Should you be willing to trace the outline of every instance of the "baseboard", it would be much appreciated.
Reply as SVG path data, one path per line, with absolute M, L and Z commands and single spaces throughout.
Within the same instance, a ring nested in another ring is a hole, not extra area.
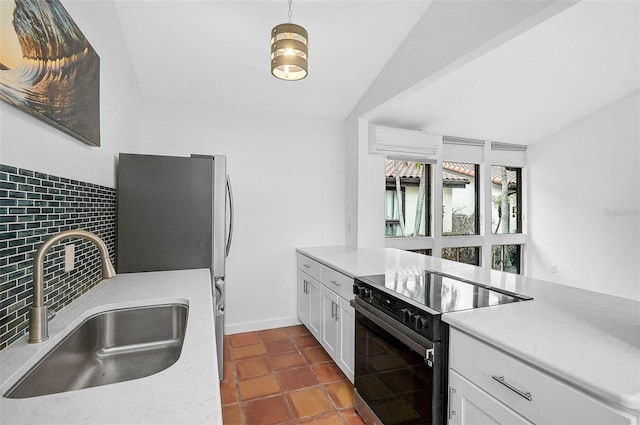
M 225 334 L 228 335 L 247 332 L 290 326 L 302 324 L 296 316 L 293 317 L 283 318 L 263 321 L 234 324 L 225 323 Z

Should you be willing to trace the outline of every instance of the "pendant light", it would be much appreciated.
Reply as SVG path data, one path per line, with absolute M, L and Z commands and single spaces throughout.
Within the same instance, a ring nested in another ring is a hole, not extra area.
M 301 26 L 291 23 L 292 9 L 291 11 L 292 0 L 289 0 L 288 23 L 279 24 L 272 29 L 271 34 L 271 74 L 280 79 L 293 81 L 302 79 L 306 77 L 308 72 L 308 32 Z

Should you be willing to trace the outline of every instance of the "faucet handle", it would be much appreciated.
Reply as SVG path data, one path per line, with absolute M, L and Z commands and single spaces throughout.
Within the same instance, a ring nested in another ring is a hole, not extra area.
M 55 317 L 56 313 L 57 312 L 52 309 L 47 309 L 47 321 L 49 321 L 53 319 Z

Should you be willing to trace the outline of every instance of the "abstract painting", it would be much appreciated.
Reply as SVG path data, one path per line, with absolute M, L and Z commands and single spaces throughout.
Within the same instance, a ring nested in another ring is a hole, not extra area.
M 59 0 L 0 0 L 0 99 L 50 124 L 89 145 L 100 146 L 100 115 L 99 92 L 100 59 Z

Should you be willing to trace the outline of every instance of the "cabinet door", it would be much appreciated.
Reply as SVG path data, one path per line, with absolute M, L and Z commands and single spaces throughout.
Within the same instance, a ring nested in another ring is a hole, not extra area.
M 298 270 L 297 275 L 297 307 L 298 317 L 305 326 L 309 327 L 309 317 L 310 299 L 308 291 L 308 283 L 309 279 L 306 274 Z
M 335 360 L 336 358 L 338 339 L 338 322 L 336 318 L 338 313 L 338 296 L 332 291 L 327 288 L 323 285 L 321 289 L 322 295 L 322 320 L 321 337 L 320 342 L 330 356 Z
M 449 425 L 492 425 L 496 424 L 513 425 L 529 425 L 533 424 L 521 416 L 483 390 L 454 371 L 449 369 L 449 410 L 448 415 L 449 421 Z
M 341 369 L 352 383 L 354 379 L 355 340 L 355 310 L 344 298 L 338 297 L 338 313 L 339 338 L 336 356 L 336 362 Z
M 307 327 L 316 339 L 320 340 L 320 337 L 322 325 L 322 310 L 321 287 L 324 286 L 314 279 L 309 277 L 307 281 L 307 289 L 309 300 L 309 323 Z

